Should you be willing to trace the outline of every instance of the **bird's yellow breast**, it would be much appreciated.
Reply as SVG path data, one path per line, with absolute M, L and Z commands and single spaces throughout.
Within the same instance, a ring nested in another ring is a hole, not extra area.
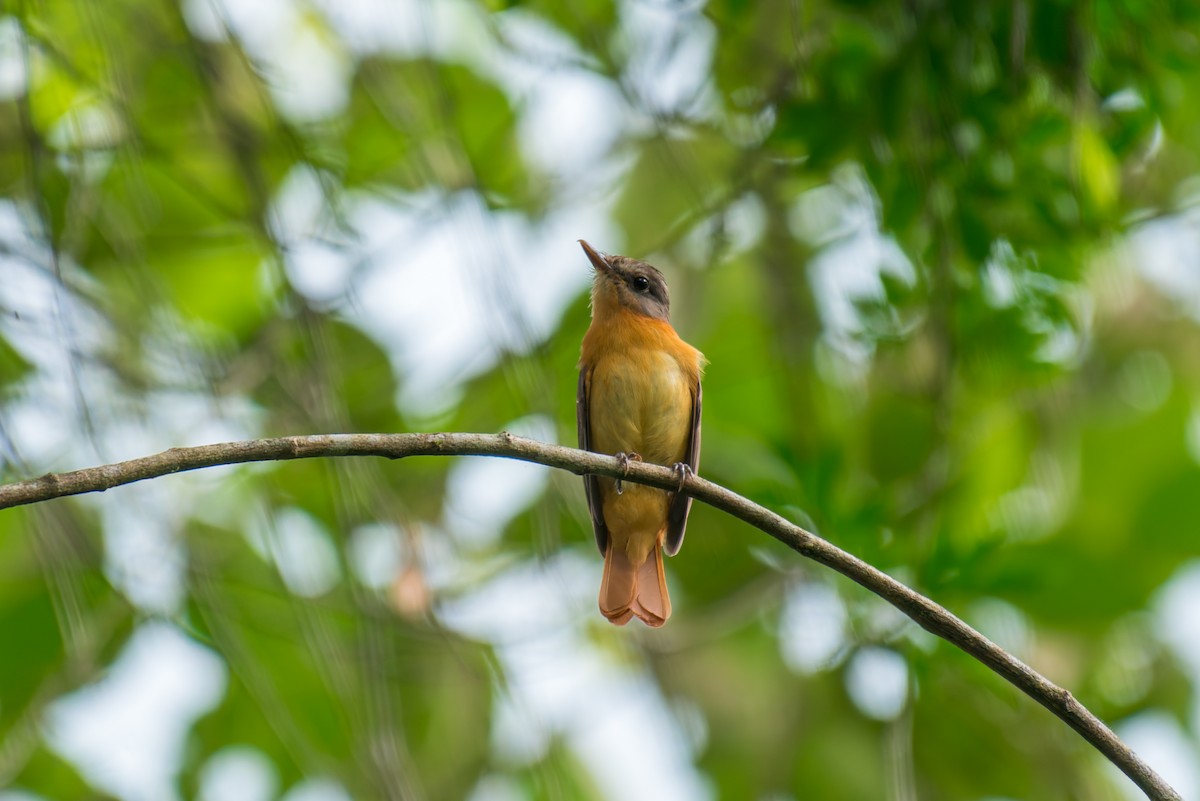
M 691 428 L 692 393 L 688 377 L 671 354 L 660 350 L 637 349 L 610 354 L 593 365 L 590 386 L 591 440 L 593 449 L 607 453 L 638 453 L 647 462 L 668 465 L 684 460 Z
M 590 371 L 588 393 L 590 448 L 596 452 L 638 454 L 646 462 L 670 466 L 686 459 L 691 433 L 693 403 L 700 376 L 702 355 L 680 339 L 669 324 L 617 312 L 596 317 L 584 341 L 582 365 Z M 617 494 L 613 479 L 599 478 L 603 515 L 613 544 L 626 550 L 635 564 L 640 564 L 665 530 L 670 496 L 667 492 L 635 484 L 625 484 L 623 493 Z
M 685 460 L 691 428 L 692 395 L 687 376 L 671 355 L 663 351 L 635 350 L 601 359 L 592 370 L 590 402 L 591 444 L 594 450 L 606 453 L 637 453 L 646 462 L 669 465 Z M 664 491 L 635 484 L 625 484 L 623 493 L 617 494 L 613 479 L 601 478 L 600 483 L 603 514 L 614 544 L 625 549 L 634 563 L 640 564 L 661 536 L 666 524 L 670 495 Z

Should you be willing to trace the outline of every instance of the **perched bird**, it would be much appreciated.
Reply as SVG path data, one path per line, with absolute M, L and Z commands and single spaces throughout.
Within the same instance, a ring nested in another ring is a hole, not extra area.
M 674 467 L 682 479 L 698 467 L 702 397 L 700 381 L 705 360 L 701 353 L 678 336 L 669 320 L 669 295 L 663 275 L 651 265 L 624 256 L 605 256 L 580 239 L 583 250 L 595 268 L 592 296 L 592 321 L 582 343 L 577 400 L 578 445 L 585 450 L 615 455 L 623 461 L 638 460 Z M 681 494 L 586 474 L 585 489 L 596 540 L 605 561 L 599 597 L 600 612 L 614 624 L 625 625 L 634 615 L 651 627 L 663 626 L 672 611 L 663 568 L 663 552 L 673 556 L 681 547 L 692 499 Z

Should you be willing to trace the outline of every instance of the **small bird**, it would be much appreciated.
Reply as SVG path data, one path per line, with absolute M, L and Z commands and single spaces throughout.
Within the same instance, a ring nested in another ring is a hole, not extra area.
M 669 295 L 663 275 L 651 265 L 623 256 L 604 256 L 581 239 L 581 246 L 595 269 L 591 303 L 592 321 L 582 343 L 577 400 L 578 439 L 581 449 L 615 455 L 624 463 L 635 460 L 674 467 L 682 480 L 698 468 L 702 398 L 700 381 L 705 361 L 703 354 L 680 338 L 669 321 Z M 599 476 L 584 475 L 585 490 L 596 540 L 605 561 L 599 597 L 600 612 L 612 623 L 624 626 L 634 615 L 650 627 L 662 627 L 672 612 L 664 571 L 663 552 L 673 556 L 681 547 L 692 499 L 688 496 Z

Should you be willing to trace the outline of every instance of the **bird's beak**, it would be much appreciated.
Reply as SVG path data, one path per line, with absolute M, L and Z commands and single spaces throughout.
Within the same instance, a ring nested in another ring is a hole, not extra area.
M 597 251 L 586 241 L 581 239 L 579 243 L 591 262 L 598 271 L 605 274 L 609 273 L 611 269 L 604 256 Z

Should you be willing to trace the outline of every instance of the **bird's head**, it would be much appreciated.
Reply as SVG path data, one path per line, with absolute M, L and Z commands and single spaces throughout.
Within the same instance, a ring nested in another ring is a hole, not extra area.
M 669 322 L 669 293 L 663 275 L 653 266 L 631 258 L 617 255 L 605 255 L 597 251 L 584 240 L 580 240 L 581 246 L 595 268 L 592 296 L 593 314 L 611 312 L 623 308 L 641 315 Z

